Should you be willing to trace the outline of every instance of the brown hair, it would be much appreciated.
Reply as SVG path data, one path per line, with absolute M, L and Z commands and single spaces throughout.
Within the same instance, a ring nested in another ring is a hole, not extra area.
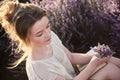
M 23 56 L 18 60 L 16 66 L 20 63 L 25 59 L 26 56 L 27 58 L 27 53 L 26 48 L 28 51 L 27 47 L 29 46 L 29 40 L 27 38 L 29 31 L 29 29 L 33 26 L 35 22 L 39 20 L 44 16 L 46 16 L 46 12 L 42 9 L 39 7 L 32 4 L 25 4 L 17 2 L 7 1 L 3 2 L 2 1 L 2 5 L 0 9 L 0 20 L 2 25 L 5 30 L 9 35 L 12 40 L 17 42 L 19 46 L 18 48 L 23 50 L 25 52 Z

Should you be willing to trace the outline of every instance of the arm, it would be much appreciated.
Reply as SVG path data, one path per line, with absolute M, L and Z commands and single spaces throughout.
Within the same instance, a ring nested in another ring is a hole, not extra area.
M 101 58 L 103 59 L 100 58 L 100 59 L 95 56 L 93 56 L 97 54 L 92 54 L 94 55 L 90 54 L 85 54 L 71 53 L 63 44 L 63 47 L 64 51 L 71 62 L 73 64 L 84 64 L 89 63 L 87 66 L 80 74 L 73 78 L 73 80 L 85 80 L 89 79 L 89 78 L 98 66 L 101 65 L 101 64 L 107 62 L 105 61 L 109 61 L 105 58 Z M 67 80 L 65 77 L 58 75 L 56 79 L 57 80 Z
M 88 80 L 88 79 L 91 75 L 92 71 L 93 73 L 94 68 L 91 66 L 90 68 L 90 65 L 84 69 L 80 74 L 73 78 L 73 80 Z M 58 77 L 54 80 L 67 80 L 65 77 L 61 76 L 56 76 Z
M 99 58 L 95 56 L 93 56 L 86 68 L 79 74 L 75 77 L 74 76 L 73 80 L 88 80 L 89 78 L 98 66 L 108 61 L 110 59 L 106 57 L 102 58 Z M 68 80 L 64 78 L 66 77 L 58 76 L 57 76 L 56 80 Z
M 63 44 L 63 48 L 69 59 L 72 64 L 76 64 L 83 65 L 89 63 L 92 57 L 98 53 L 92 54 L 94 55 L 89 54 L 77 53 L 71 53 Z

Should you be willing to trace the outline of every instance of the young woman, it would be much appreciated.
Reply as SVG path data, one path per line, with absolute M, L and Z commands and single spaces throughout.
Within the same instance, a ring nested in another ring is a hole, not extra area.
M 36 6 L 32 4 L 24 4 L 16 2 L 8 1 L 3 4 L 0 9 L 0 18 L 1 23 L 6 31 L 10 36 L 10 38 L 18 43 L 19 43 L 19 49 L 22 49 L 24 52 L 24 54 L 20 59 L 15 66 L 16 66 L 26 58 L 26 69 L 29 80 L 86 80 L 90 79 L 101 80 L 109 80 L 107 79 L 115 80 L 119 80 L 120 78 L 119 74 L 120 72 L 120 59 L 113 57 L 108 56 L 103 58 L 100 58 L 96 56 L 98 53 L 93 52 L 93 54 L 88 54 L 72 53 L 63 45 L 61 41 L 56 34 L 52 31 L 51 31 L 48 18 L 44 10 L 43 10 L 37 6 Z M 77 76 L 72 66 L 72 64 L 77 64 L 82 65 L 87 64 L 87 65 Z M 107 62 L 107 64 L 103 67 L 93 74 L 93 73 L 97 68 L 99 66 Z

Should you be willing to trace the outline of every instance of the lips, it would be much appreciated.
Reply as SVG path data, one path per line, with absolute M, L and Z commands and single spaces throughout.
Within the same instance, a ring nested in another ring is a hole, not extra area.
M 51 39 L 51 37 L 47 39 L 46 42 L 50 41 Z

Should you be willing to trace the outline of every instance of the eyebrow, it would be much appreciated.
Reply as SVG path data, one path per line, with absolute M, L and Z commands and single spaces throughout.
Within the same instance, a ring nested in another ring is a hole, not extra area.
M 44 31 L 42 30 L 40 31 L 39 31 L 36 33 L 34 34 L 36 35 Z M 48 23 L 46 27 L 50 24 Z

